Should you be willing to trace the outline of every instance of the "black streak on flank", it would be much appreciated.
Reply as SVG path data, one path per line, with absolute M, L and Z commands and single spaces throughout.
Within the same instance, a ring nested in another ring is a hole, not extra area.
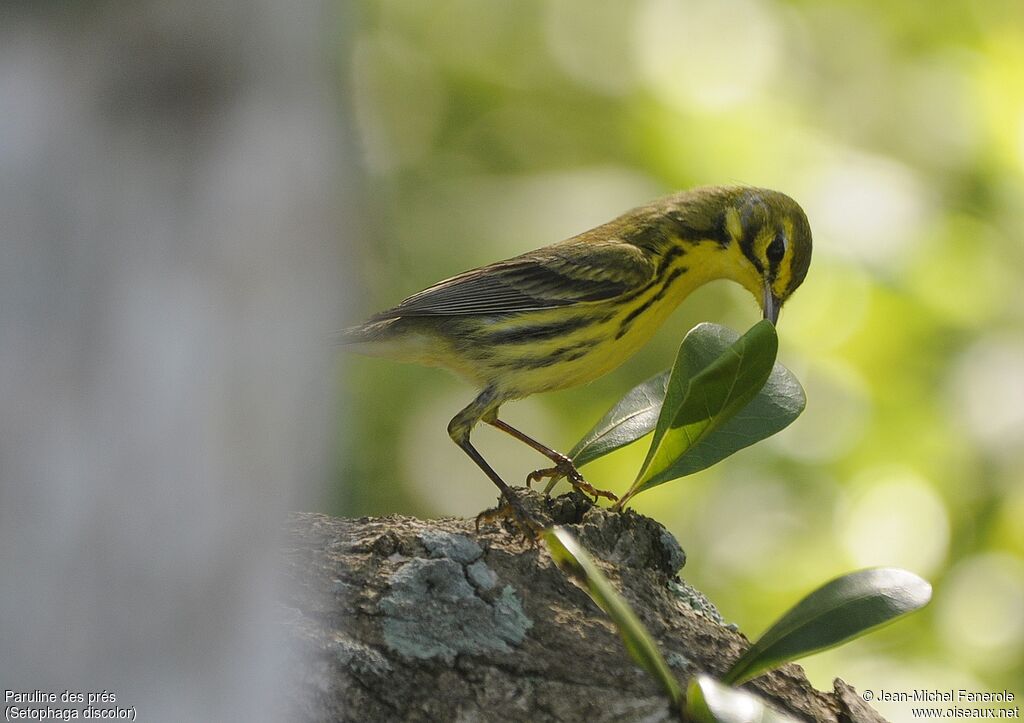
M 541 368 L 559 363 L 565 363 L 581 359 L 589 353 L 595 344 L 592 339 L 586 342 L 563 348 L 542 356 L 517 360 L 509 366 L 519 370 Z
M 674 245 L 662 256 L 658 265 L 657 274 L 659 274 L 665 271 L 675 259 L 685 255 L 686 251 L 680 244 Z
M 482 345 L 495 345 L 509 343 L 527 343 L 554 338 L 565 335 L 595 322 L 595 316 L 580 316 L 560 322 L 548 324 L 524 326 L 492 332 L 484 332 L 477 335 L 477 341 Z
M 622 295 L 620 299 L 616 300 L 616 304 L 624 304 L 641 295 L 649 290 L 658 283 L 657 271 L 654 278 L 642 286 Z
M 627 333 L 635 319 L 664 297 L 672 283 L 680 276 L 688 270 L 687 267 L 676 267 L 665 280 L 658 292 L 624 317 L 616 334 L 615 338 L 619 339 Z
M 625 294 L 616 303 L 621 305 L 626 303 L 647 292 L 657 284 L 660 276 L 669 266 L 672 261 L 686 254 L 686 249 L 676 243 L 662 256 L 652 279 L 644 285 Z M 601 319 L 602 322 L 609 320 L 617 311 Z

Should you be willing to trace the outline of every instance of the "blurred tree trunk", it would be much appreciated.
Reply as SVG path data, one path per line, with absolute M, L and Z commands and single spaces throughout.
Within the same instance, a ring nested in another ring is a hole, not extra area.
M 326 477 L 334 357 L 330 332 L 340 327 L 341 229 L 350 228 L 349 159 L 340 134 L 337 65 L 341 25 L 323 1 L 199 0 L 92 2 L 0 2 L 0 505 L 0 679 L 13 690 L 113 692 L 119 706 L 136 708 L 139 721 L 288 720 L 276 691 L 283 675 L 271 624 L 273 565 L 283 511 L 314 495 Z

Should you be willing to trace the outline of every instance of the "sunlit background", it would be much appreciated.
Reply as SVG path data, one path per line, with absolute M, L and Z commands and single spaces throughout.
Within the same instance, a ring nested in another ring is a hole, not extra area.
M 640 2 L 436 0 L 430 3 L 364 2 L 349 17 L 356 30 L 339 79 L 352 103 L 364 175 L 362 238 L 351 251 L 359 320 L 448 275 L 565 238 L 657 196 L 701 184 L 745 183 L 785 190 L 805 207 L 815 234 L 814 258 L 809 277 L 782 315 L 780 359 L 802 379 L 809 400 L 806 413 L 787 431 L 709 470 L 640 495 L 635 507 L 667 525 L 690 554 L 685 575 L 751 637 L 811 587 L 856 568 L 888 564 L 910 569 L 934 583 L 934 602 L 922 613 L 855 643 L 807 660 L 805 668 L 820 688 L 839 675 L 862 690 L 961 689 L 1024 693 L 1024 283 L 1024 7 L 1014 0 L 978 3 L 786 2 L 779 0 L 645 0 Z M 474 515 L 495 502 L 495 488 L 447 438 L 446 422 L 475 392 L 444 372 L 355 357 L 342 365 L 336 496 L 325 509 L 346 514 Z M 619 370 L 584 388 L 538 396 L 505 407 L 503 417 L 554 447 L 567 449 L 626 389 L 670 365 L 680 339 L 695 322 L 713 320 L 743 331 L 759 317 L 756 303 L 744 290 L 722 281 L 694 294 L 648 346 Z M 505 478 L 517 482 L 546 461 L 489 428 L 474 437 Z M 645 453 L 641 443 L 583 470 L 596 486 L 624 491 Z M 878 705 L 893 721 L 910 719 L 908 704 Z

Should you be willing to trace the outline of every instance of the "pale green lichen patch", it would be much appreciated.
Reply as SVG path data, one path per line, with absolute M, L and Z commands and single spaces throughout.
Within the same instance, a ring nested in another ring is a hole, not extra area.
M 669 580 L 668 588 L 676 597 L 684 602 L 692 609 L 706 618 L 721 625 L 725 625 L 725 621 L 717 609 L 704 594 L 687 584 Z
M 485 591 L 493 589 L 497 585 L 498 577 L 496 573 L 482 560 L 478 560 L 466 568 L 467 576 L 469 580 L 477 590 Z
M 686 670 L 693 667 L 693 662 L 683 654 L 675 651 L 668 651 L 665 656 L 665 659 L 669 666 L 677 669 Z
M 385 643 L 392 649 L 405 657 L 418 659 L 437 658 L 450 662 L 459 654 L 476 654 L 511 651 L 510 645 L 521 643 L 533 622 L 525 615 L 520 598 L 509 585 L 491 602 L 480 597 L 469 582 L 463 565 L 454 559 L 428 559 L 414 558 L 392 574 L 389 580 L 389 592 L 380 600 L 379 607 L 384 616 L 383 629 Z
M 455 534 L 437 531 L 424 531 L 418 536 L 432 558 L 448 558 L 465 565 L 473 562 L 483 556 L 483 550 L 478 544 L 465 535 Z

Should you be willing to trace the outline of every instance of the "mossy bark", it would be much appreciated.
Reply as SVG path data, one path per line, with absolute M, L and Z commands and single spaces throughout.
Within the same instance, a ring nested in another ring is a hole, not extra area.
M 677 721 L 657 684 L 628 657 L 612 623 L 585 593 L 556 568 L 546 550 L 505 529 L 491 526 L 476 530 L 473 521 L 458 519 L 424 520 L 402 517 L 343 519 L 298 512 L 288 520 L 282 621 L 295 665 L 288 696 L 306 719 L 318 721 Z M 673 537 L 658 523 L 632 512 L 611 513 L 574 494 L 555 499 L 529 494 L 523 501 L 538 515 L 572 529 L 648 627 L 682 684 L 699 671 L 720 676 L 748 644 L 746 638 L 724 622 L 706 598 L 677 577 L 686 558 Z M 814 690 L 798 665 L 788 665 L 746 686 L 778 709 L 805 720 L 874 722 L 883 720 L 839 679 L 830 693 Z

